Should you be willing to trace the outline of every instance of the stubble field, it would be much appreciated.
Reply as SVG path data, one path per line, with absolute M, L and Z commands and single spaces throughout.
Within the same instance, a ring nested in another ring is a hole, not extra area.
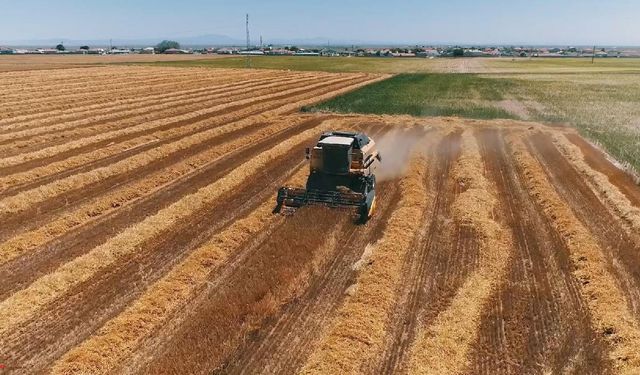
M 377 74 L 119 66 L 0 73 L 4 85 L 0 97 L 0 359 L 2 373 L 104 374 L 109 373 L 323 373 L 541 374 L 552 373 L 639 373 L 640 364 L 640 188 L 572 129 L 512 120 L 482 120 L 298 113 L 299 109 L 387 77 Z M 291 216 L 271 214 L 278 186 L 305 183 L 304 148 L 328 129 L 363 130 L 377 140 L 383 156 L 376 215 L 365 225 L 356 225 L 345 212 L 321 208 L 301 208 Z

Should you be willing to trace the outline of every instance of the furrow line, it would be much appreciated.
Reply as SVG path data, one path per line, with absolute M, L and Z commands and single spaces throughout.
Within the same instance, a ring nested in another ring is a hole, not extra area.
M 122 100 L 115 100 L 101 104 L 95 104 L 85 107 L 77 107 L 73 110 L 55 111 L 60 115 L 56 116 L 49 113 L 45 113 L 46 118 L 20 122 L 20 129 L 10 132 L 3 132 L 0 136 L 0 141 L 11 139 L 16 140 L 26 136 L 38 135 L 57 129 L 50 127 L 63 120 L 67 126 L 59 130 L 72 130 L 82 125 L 101 124 L 111 121 L 127 118 L 129 114 L 141 114 L 158 113 L 149 109 L 167 109 L 158 105 L 185 99 L 205 98 L 214 94 L 228 93 L 229 94 L 237 91 L 275 82 L 285 83 L 300 78 L 306 78 L 311 75 L 299 75 L 301 76 L 277 77 L 263 77 L 218 85 L 212 87 L 208 84 L 204 87 L 193 89 L 177 91 Z M 146 111 L 139 111 L 146 108 L 150 110 Z M 87 114 L 91 114 L 90 118 L 86 118 Z
M 227 103 L 181 115 L 157 120 L 120 130 L 116 130 L 73 141 L 68 144 L 64 145 L 48 147 L 38 151 L 18 155 L 11 157 L 0 159 L 0 168 L 5 168 L 30 161 L 50 157 L 62 151 L 67 151 L 77 149 L 81 147 L 110 140 L 116 137 L 130 135 L 141 135 L 154 129 L 165 127 L 173 127 L 177 122 L 192 120 L 205 119 L 224 110 L 229 110 L 229 107 L 234 108 L 242 108 L 248 104 L 257 103 L 265 103 L 276 98 L 285 96 L 331 85 L 332 84 L 353 80 L 352 78 L 338 78 L 340 79 L 326 81 L 303 87 L 294 86 L 295 88 L 279 92 L 241 100 L 231 103 Z
M 42 308 L 59 297 L 72 288 L 88 280 L 107 267 L 135 253 L 139 245 L 150 239 L 159 235 L 188 217 L 194 212 L 217 201 L 224 195 L 242 186 L 245 179 L 259 172 L 272 161 L 290 151 L 292 147 L 312 137 L 320 130 L 327 129 L 327 125 L 322 125 L 317 128 L 308 130 L 288 139 L 273 148 L 258 155 L 254 158 L 238 167 L 222 178 L 183 198 L 133 226 L 128 228 L 105 243 L 85 254 L 61 266 L 53 272 L 38 279 L 27 288 L 15 293 L 0 304 L 0 337 L 4 337 L 11 329 L 30 319 Z
M 241 88 L 223 91 L 213 90 L 214 92 L 201 94 L 195 97 L 176 102 L 170 99 L 169 104 L 161 102 L 157 104 L 143 106 L 139 108 L 85 118 L 75 121 L 63 122 L 39 128 L 25 130 L 0 137 L 0 151 L 7 156 L 12 156 L 29 153 L 34 148 L 53 147 L 62 143 L 68 143 L 78 139 L 84 139 L 99 135 L 127 134 L 145 124 L 157 121 L 165 121 L 208 108 L 222 108 L 219 106 L 246 102 L 246 99 L 257 98 L 271 94 L 276 90 L 291 89 L 305 85 L 316 80 L 316 77 L 307 79 L 292 79 L 281 82 L 269 83 L 265 82 L 264 86 L 254 91 L 250 91 L 245 88 Z
M 126 80 L 119 77 L 116 82 L 112 82 L 100 86 L 98 90 L 92 85 L 82 85 L 82 90 L 75 88 L 64 89 L 64 85 L 51 87 L 50 91 L 55 91 L 58 95 L 51 97 L 49 90 L 40 90 L 36 92 L 23 93 L 12 101 L 4 101 L 2 105 L 8 107 L 17 106 L 21 108 L 26 105 L 37 106 L 47 103 L 53 103 L 58 102 L 64 99 L 69 100 L 76 98 L 80 98 L 87 97 L 87 94 L 92 95 L 99 95 L 119 90 L 124 89 L 132 84 L 131 80 Z M 184 78 L 193 77 L 196 70 L 184 70 L 178 74 L 166 76 L 166 72 L 159 76 L 159 73 L 150 73 L 140 77 L 139 80 L 150 86 L 175 81 L 179 81 Z M 215 79 L 214 71 L 207 74 L 207 72 L 197 71 L 204 77 L 208 76 Z M 225 75 L 233 77 L 240 75 L 235 73 Z M 90 80 L 91 75 L 86 76 Z M 138 85 L 135 89 L 139 89 Z
M 164 81 L 158 84 L 149 84 L 143 87 L 139 85 L 105 92 L 94 90 L 91 94 L 87 94 L 74 100 L 74 98 L 67 100 L 58 100 L 54 97 L 48 102 L 40 103 L 37 111 L 35 106 L 31 106 L 29 109 L 30 114 L 25 114 L 28 108 L 12 107 L 7 108 L 3 114 L 2 124 L 7 126 L 8 130 L 18 129 L 22 128 L 20 122 L 39 118 L 40 117 L 64 113 L 69 110 L 94 106 L 98 108 L 110 104 L 115 100 L 125 100 L 140 99 L 140 94 L 151 95 L 159 95 L 187 87 L 191 89 L 196 88 L 204 89 L 212 85 L 228 83 L 239 79 L 234 76 L 227 76 L 213 77 L 216 79 L 208 79 L 195 75 L 190 75 L 178 81 L 174 80 L 170 80 Z M 259 78 L 262 76 L 247 74 L 249 75 L 241 77 L 245 79 Z M 69 102 L 73 103 L 74 107 L 69 106 Z M 268 77 L 272 75 L 262 75 L 264 77 Z
M 12 354 L 9 360 L 37 372 L 51 367 L 51 363 L 68 351 L 88 339 L 101 327 L 126 309 L 152 285 L 158 281 L 194 251 L 236 221 L 248 215 L 266 201 L 273 203 L 273 193 L 300 167 L 303 160 L 302 156 L 293 150 L 274 159 L 260 173 L 249 176 L 240 187 L 224 195 L 214 203 L 192 212 L 189 217 L 141 244 L 136 252 L 107 267 L 90 280 L 77 285 L 59 298 L 43 307 L 48 313 L 36 315 L 6 336 Z M 192 181 L 204 186 L 224 176 L 230 170 L 266 148 L 262 145 L 243 154 L 240 158 L 233 156 L 219 165 L 215 170 Z M 271 145 L 276 144 L 287 137 L 279 137 L 270 141 Z M 272 177 L 266 182 L 261 176 L 262 172 Z M 187 191 L 191 188 L 191 182 L 185 182 Z M 52 316 L 65 317 L 61 320 L 51 319 Z M 166 333 L 168 329 L 165 324 L 161 333 Z M 259 235 L 264 238 L 269 234 L 264 232 Z M 144 352 L 142 347 L 135 353 Z M 183 183 L 179 189 L 186 190 Z M 164 201 L 158 201 L 160 205 L 164 205 Z
M 595 240 L 560 197 L 537 160 L 529 154 L 527 147 L 520 139 L 514 139 L 512 143 L 514 158 L 525 174 L 527 186 L 531 195 L 542 208 L 564 240 L 569 251 L 574 268 L 573 274 L 581 283 L 581 292 L 592 314 L 594 330 L 603 336 L 612 349 L 609 356 L 615 366 L 617 372 L 621 374 L 634 374 L 640 372 L 640 328 L 626 302 L 624 291 L 620 289 L 609 269 L 605 255 Z
M 315 93 L 305 94 L 305 97 L 312 95 L 311 99 L 298 98 L 293 103 L 282 105 L 276 108 L 262 112 L 261 118 L 250 117 L 224 126 L 217 127 L 185 137 L 173 143 L 167 144 L 121 160 L 114 164 L 74 175 L 25 191 L 4 199 L 0 200 L 0 206 L 5 215 L 15 214 L 24 211 L 29 207 L 70 190 L 77 190 L 84 186 L 99 182 L 111 176 L 134 170 L 148 164 L 154 160 L 165 157 L 172 153 L 195 145 L 203 142 L 212 136 L 221 134 L 239 126 L 246 126 L 248 122 L 264 119 L 292 109 L 304 105 L 305 101 L 312 101 L 319 100 L 323 97 L 331 96 L 340 91 L 351 89 L 352 85 L 349 82 L 347 88 L 342 88 L 335 91 L 333 86 L 328 93 L 319 95 Z M 273 102 L 267 104 L 273 106 Z
M 471 227 L 473 231 L 479 235 L 479 264 L 466 278 L 465 282 L 458 290 L 446 309 L 440 312 L 431 325 L 418 327 L 416 338 L 409 349 L 408 370 L 409 374 L 465 374 L 469 363 L 468 356 L 472 345 L 479 332 L 480 320 L 490 297 L 500 286 L 511 258 L 510 249 L 512 241 L 509 232 L 492 217 L 498 204 L 493 187 L 484 175 L 484 167 L 477 142 L 469 130 L 462 134 L 461 154 L 453 171 L 453 178 L 467 189 L 457 196 L 453 204 L 454 217 L 463 226 Z
M 78 206 L 74 210 L 63 214 L 35 229 L 24 232 L 0 244 L 0 276 L 18 287 L 36 276 L 40 272 L 33 269 L 29 258 L 15 264 L 11 261 L 27 253 L 38 250 L 35 256 L 38 264 L 44 259 L 54 259 L 60 262 L 75 253 L 66 248 L 75 242 L 68 238 L 69 231 L 77 231 L 83 228 L 94 228 L 98 225 L 108 225 L 111 233 L 124 225 L 104 222 L 123 210 L 127 212 L 127 221 L 133 220 L 140 215 L 132 211 L 135 207 L 159 192 L 168 190 L 169 186 L 183 183 L 219 164 L 219 160 L 227 155 L 242 154 L 260 144 L 276 136 L 287 134 L 295 129 L 305 130 L 323 120 L 320 118 L 300 123 L 282 120 L 277 124 L 258 124 L 259 128 L 251 126 L 212 138 L 212 142 L 203 143 L 203 147 L 194 147 L 186 154 L 164 159 L 157 165 L 153 165 L 149 173 L 140 175 L 126 184 Z M 12 290 L 10 285 L 0 286 L 0 296 L 4 296 Z M 95 242 L 102 237 L 92 232 L 90 240 L 84 240 L 83 244 Z M 58 254 L 60 246 L 51 243 L 54 239 L 65 248 L 64 254 Z M 175 192 L 169 200 L 177 198 Z M 197 183 L 190 183 L 195 187 Z
M 579 148 L 568 141 L 564 135 L 554 134 L 553 139 L 554 143 L 562 153 L 571 163 L 578 172 L 585 176 L 593 190 L 597 192 L 602 202 L 612 209 L 625 225 L 629 234 L 636 233 L 640 233 L 640 207 L 635 207 L 620 189 L 609 181 L 608 177 L 604 174 L 591 168 L 585 161 L 583 153 Z
M 352 294 L 346 298 L 336 317 L 301 371 L 303 373 L 356 373 L 382 352 L 385 333 L 390 314 L 396 302 L 396 292 L 402 280 L 401 270 L 403 262 L 409 251 L 413 239 L 424 223 L 424 215 L 429 199 L 428 192 L 425 185 L 426 161 L 420 156 L 412 161 L 407 174 L 400 182 L 401 200 L 390 218 L 383 236 L 376 244 L 368 266 L 361 270 L 357 277 L 357 283 Z

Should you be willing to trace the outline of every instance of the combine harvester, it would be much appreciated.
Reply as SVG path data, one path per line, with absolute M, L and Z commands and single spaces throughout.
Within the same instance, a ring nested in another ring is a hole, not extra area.
M 283 206 L 293 208 L 309 205 L 320 205 L 339 208 L 356 208 L 360 223 L 366 222 L 372 215 L 375 209 L 375 191 L 376 179 L 374 173 L 375 167 L 381 158 L 374 141 L 363 133 L 333 131 L 323 133 L 315 147 L 306 149 L 306 158 L 310 160 L 310 173 L 307 180 L 306 189 L 289 187 L 280 188 L 277 195 L 277 205 L 273 212 L 280 212 Z

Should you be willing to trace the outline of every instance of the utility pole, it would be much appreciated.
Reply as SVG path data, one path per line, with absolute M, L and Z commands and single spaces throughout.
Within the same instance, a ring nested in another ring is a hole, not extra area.
M 246 17 L 246 53 L 247 53 L 245 61 L 245 65 L 246 69 L 251 67 L 251 62 L 249 53 L 250 45 L 249 23 L 249 15 L 247 12 Z
M 262 50 L 263 46 L 263 39 L 261 34 L 260 36 L 260 47 Z
M 596 46 L 594 44 L 592 52 L 592 58 L 591 63 L 594 64 L 595 55 L 596 51 L 594 50 L 596 50 Z

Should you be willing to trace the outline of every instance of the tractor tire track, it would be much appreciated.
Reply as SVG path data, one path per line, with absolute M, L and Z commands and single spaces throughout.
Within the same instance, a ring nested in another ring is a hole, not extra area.
M 539 160 L 561 197 L 569 203 L 576 216 L 592 234 L 606 255 L 609 263 L 610 270 L 616 277 L 617 281 L 627 293 L 629 307 L 640 323 L 640 256 L 640 239 L 638 234 L 629 234 L 621 224 L 603 204 L 581 175 L 572 166 L 556 147 L 548 134 L 538 133 L 531 136 L 529 145 L 533 155 Z
M 35 148 L 52 146 L 100 133 L 134 126 L 142 121 L 146 122 L 172 116 L 178 116 L 207 107 L 231 102 L 251 96 L 288 87 L 294 87 L 298 83 L 302 84 L 315 77 L 305 76 L 296 77 L 264 79 L 256 82 L 234 84 L 228 87 L 203 89 L 200 93 L 184 95 L 175 95 L 161 100 L 153 99 L 131 106 L 124 106 L 120 103 L 114 108 L 108 108 L 105 115 L 94 110 L 89 118 L 84 114 L 75 119 L 53 117 L 51 124 L 45 125 L 0 136 L 0 149 L 3 155 L 9 156 L 19 153 L 25 153 Z
M 406 372 L 408 350 L 415 337 L 417 327 L 420 322 L 425 325 L 436 317 L 438 312 L 445 307 L 463 280 L 466 273 L 475 256 L 475 252 L 472 233 L 458 226 L 452 227 L 452 204 L 461 189 L 450 176 L 451 170 L 460 152 L 460 132 L 453 132 L 444 137 L 437 145 L 431 155 L 431 164 L 429 168 L 428 180 L 429 191 L 433 193 L 432 205 L 425 214 L 427 218 L 427 226 L 416 241 L 415 250 L 407 259 L 404 266 L 404 280 L 397 309 L 398 313 L 393 316 L 383 353 L 378 362 L 369 365 L 367 373 L 387 373 Z
M 312 119 L 233 152 L 210 164 L 176 180 L 161 189 L 143 197 L 120 210 L 113 211 L 105 216 L 73 229 L 20 257 L 0 266 L 0 279 L 8 281 L 0 286 L 0 301 L 14 292 L 26 286 L 39 277 L 52 271 L 61 265 L 105 241 L 130 225 L 156 213 L 159 209 L 168 205 L 210 183 L 248 160 L 254 155 L 270 148 L 293 135 L 319 125 L 326 117 Z M 169 162 L 163 159 L 163 163 Z
M 578 283 L 572 273 L 572 266 L 566 246 L 540 208 L 532 201 L 523 182 L 522 172 L 518 170 L 508 158 L 503 134 L 494 129 L 484 129 L 477 134 L 488 176 L 495 184 L 503 213 L 499 216 L 512 231 L 515 248 L 514 257 L 508 272 L 508 280 L 491 301 L 492 308 L 486 312 L 481 323 L 480 334 L 474 351 L 471 355 L 471 371 L 476 374 L 565 373 L 596 374 L 604 373 L 608 367 L 605 345 L 592 328 L 589 310 L 581 296 Z
M 272 89 L 256 98 L 251 98 L 251 94 L 241 91 L 239 97 L 245 98 L 234 104 L 233 98 L 214 106 L 214 110 L 204 108 L 197 110 L 193 108 L 181 114 L 173 114 L 168 117 L 163 117 L 145 124 L 135 123 L 131 126 L 126 126 L 102 133 L 96 134 L 70 141 L 65 148 L 54 145 L 36 151 L 21 153 L 1 159 L 0 173 L 8 175 L 21 170 L 29 169 L 48 164 L 51 158 L 64 159 L 77 154 L 84 153 L 113 144 L 136 138 L 157 134 L 173 129 L 178 129 L 187 124 L 194 124 L 195 128 L 200 130 L 204 124 L 197 125 L 204 120 L 226 115 L 242 109 L 301 94 L 305 92 L 305 82 L 291 84 L 284 90 L 284 94 L 274 95 Z M 327 83 L 318 83 L 310 85 L 313 89 L 320 89 L 329 85 L 349 80 L 351 78 L 343 78 L 335 80 L 331 80 Z M 188 127 L 183 131 L 187 132 L 196 130 Z
M 209 373 L 217 368 L 239 343 L 252 327 L 264 319 L 274 314 L 283 306 L 303 293 L 313 273 L 314 260 L 331 258 L 336 250 L 335 244 L 343 233 L 351 226 L 355 226 L 344 213 L 324 208 L 314 209 L 301 209 L 288 219 L 266 240 L 236 261 L 226 266 L 222 274 L 213 282 L 217 287 L 206 290 L 188 309 L 175 327 L 167 330 L 172 335 L 165 338 L 162 331 L 160 342 L 150 346 L 154 348 L 153 360 L 149 362 L 140 355 L 142 362 L 129 367 L 128 371 L 151 373 Z M 313 219 L 316 228 L 323 236 L 304 230 Z M 285 244 L 279 238 L 289 238 Z
M 353 284 L 355 275 L 353 267 L 368 246 L 376 242 L 382 235 L 388 219 L 400 198 L 397 181 L 379 183 L 378 211 L 365 228 L 350 227 L 341 237 L 338 250 L 333 258 L 310 282 L 310 286 L 301 297 L 296 299 L 287 305 L 275 316 L 269 318 L 254 332 L 249 333 L 241 346 L 235 350 L 235 355 L 219 368 L 217 372 L 231 374 L 259 373 L 259 372 L 288 374 L 297 372 L 313 349 L 313 345 L 320 337 L 323 330 L 341 303 L 348 287 Z
M 28 223 L 31 227 L 48 219 L 47 215 L 52 215 L 68 206 L 69 202 L 80 203 L 98 195 L 104 193 L 105 189 L 112 189 L 130 180 L 132 176 L 140 176 L 140 169 L 133 169 L 124 174 L 117 174 L 112 177 L 95 182 L 76 190 L 67 191 L 60 195 L 59 194 L 39 204 L 17 214 L 13 215 L 5 221 L 5 225 L 0 232 L 6 235 L 14 232 Z M 331 89 L 341 89 L 351 87 L 354 83 L 350 82 L 343 85 L 337 86 L 330 86 Z M 36 217 L 36 220 L 29 221 L 23 220 L 27 217 Z M 305 98 L 318 95 L 314 93 L 309 94 L 304 94 Z M 150 172 L 147 168 L 143 171 Z
M 107 321 L 119 313 L 145 290 L 147 285 L 154 283 L 206 239 L 257 207 L 264 200 L 272 198 L 272 192 L 300 166 L 301 160 L 289 154 L 274 160 L 271 168 L 251 177 L 242 190 L 228 194 L 218 203 L 193 213 L 186 221 L 141 246 L 138 253 L 127 259 L 109 266 L 94 277 L 77 285 L 62 296 L 43 308 L 44 314 L 40 314 L 24 323 L 2 339 L 3 357 L 33 371 L 42 371 L 52 362 L 71 348 L 87 338 Z M 229 168 L 217 171 L 216 175 L 224 175 Z M 266 183 L 262 182 L 266 176 L 271 176 Z M 212 180 L 209 175 L 200 178 Z M 88 233 L 82 237 L 92 235 Z

